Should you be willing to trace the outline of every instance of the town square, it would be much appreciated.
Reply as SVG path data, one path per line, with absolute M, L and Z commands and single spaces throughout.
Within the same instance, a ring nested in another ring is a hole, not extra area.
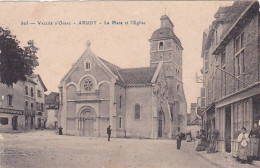
M 231 167 L 246 168 L 260 167 L 260 64 L 259 1 L 153 1 L 127 2 L 103 1 L 95 2 L 16 2 L 0 2 L 0 74 L 0 167 L 6 168 L 13 167 L 60 167 L 152 167 L 195 168 L 208 167 L 227 168 Z M 7 12 L 11 18 L 7 18 Z

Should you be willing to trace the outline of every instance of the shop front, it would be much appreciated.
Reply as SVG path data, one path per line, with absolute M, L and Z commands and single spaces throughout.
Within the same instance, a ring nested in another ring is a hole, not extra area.
M 230 153 L 236 155 L 238 149 L 237 138 L 240 132 L 242 127 L 245 127 L 248 133 L 249 133 L 253 126 L 253 123 L 258 122 L 259 125 L 260 119 L 260 85 L 259 83 L 255 85 L 246 89 L 240 91 L 221 100 L 216 103 L 216 129 L 219 130 L 218 146 L 219 150 Z
M 0 108 L 0 132 L 7 132 L 15 130 L 23 130 L 24 126 L 24 124 L 23 111 L 21 110 L 12 109 L 4 108 Z

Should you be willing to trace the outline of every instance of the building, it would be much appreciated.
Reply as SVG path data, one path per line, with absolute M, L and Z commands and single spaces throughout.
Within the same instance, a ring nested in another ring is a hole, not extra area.
M 47 115 L 46 115 L 47 117 L 46 128 L 51 129 L 56 129 L 58 126 L 58 119 L 59 115 L 58 117 L 59 111 L 59 93 L 55 92 L 51 92 L 50 94 L 45 96 L 45 106 Z
M 37 128 L 45 128 L 45 124 L 47 120 L 46 117 L 45 100 L 45 96 L 44 92 L 48 91 L 42 80 L 39 74 L 34 74 L 30 76 L 30 79 L 34 81 L 36 83 L 35 87 L 34 91 L 35 90 L 34 94 L 36 109 L 36 114 Z
M 215 19 L 210 26 L 208 30 L 203 33 L 202 56 L 203 60 L 203 87 L 201 90 L 201 103 L 200 108 L 203 108 L 201 115 L 203 122 L 203 127 L 208 133 L 212 130 L 218 130 L 220 134 L 218 138 L 218 147 L 220 151 L 230 152 L 234 154 L 236 153 L 238 145 L 236 142 L 237 137 L 243 125 L 248 130 L 252 129 L 253 122 L 260 121 L 260 90 L 259 49 L 259 20 L 259 5 L 257 1 L 235 1 L 232 6 L 220 7 L 215 15 Z
M 24 81 L 19 81 L 11 87 L 6 86 L 8 85 L 0 84 L 0 97 L 1 95 L 0 104 L 0 131 L 3 132 L 11 132 L 14 130 L 20 131 L 24 131 L 33 129 L 38 128 L 38 126 L 35 121 L 37 117 L 36 108 L 36 104 L 37 100 L 35 94 L 37 90 L 36 91 L 37 88 L 42 89 L 33 79 L 34 79 L 34 75 L 30 76 L 32 77 L 27 77 L 27 80 L 23 82 Z
M 187 123 L 187 107 L 186 100 L 183 89 L 182 74 L 182 52 L 183 48 L 180 41 L 173 31 L 174 26 L 168 16 L 165 15 L 161 17 L 161 26 L 158 30 L 154 31 L 150 40 L 150 67 L 123 69 L 98 57 L 91 51 L 89 42 L 87 42 L 87 49 L 60 82 L 60 102 L 61 126 L 65 134 L 85 136 L 106 136 L 106 128 L 111 124 L 113 137 L 149 138 L 153 139 L 162 138 L 174 138 L 177 126 L 185 130 Z
M 187 132 L 191 132 L 192 137 L 195 137 L 198 130 L 199 131 L 200 131 L 202 123 L 200 116 L 198 114 L 198 108 L 197 103 L 191 103 L 190 109 L 190 113 L 187 114 Z

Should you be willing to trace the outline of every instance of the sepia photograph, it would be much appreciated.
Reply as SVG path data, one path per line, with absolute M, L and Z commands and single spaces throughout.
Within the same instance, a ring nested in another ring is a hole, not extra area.
M 259 4 L 258 0 L 212 1 L 175 1 L 37 1 L 4 1 L 0 2 L 0 168 L 208 168 L 260 168 L 260 21 Z

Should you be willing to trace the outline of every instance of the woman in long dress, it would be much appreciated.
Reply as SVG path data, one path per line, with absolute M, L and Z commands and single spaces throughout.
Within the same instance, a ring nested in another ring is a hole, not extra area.
M 249 135 L 246 131 L 246 128 L 244 127 L 242 127 L 241 132 L 238 137 L 237 140 L 238 144 L 238 148 L 237 159 L 239 161 L 241 161 L 241 163 L 245 163 L 247 162 L 249 158 L 248 156 L 249 152 L 248 151 L 249 147 L 248 142 L 249 144 Z
M 192 141 L 192 137 L 191 132 L 190 130 L 186 135 L 186 140 L 187 142 L 191 142 Z
M 254 123 L 254 125 L 250 132 L 249 136 L 250 140 L 249 147 L 249 155 L 251 160 L 256 160 L 258 155 L 259 145 L 260 131 L 260 127 L 259 129 L 258 123 Z
M 197 152 L 197 148 L 201 141 L 201 137 L 200 136 L 199 131 L 196 132 L 195 143 L 195 149 Z

